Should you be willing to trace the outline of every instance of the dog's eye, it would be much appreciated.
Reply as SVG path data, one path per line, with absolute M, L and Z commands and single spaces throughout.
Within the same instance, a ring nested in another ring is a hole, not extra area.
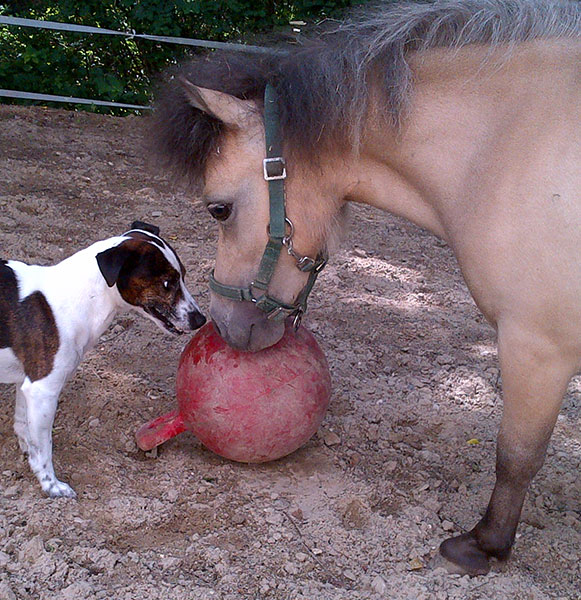
M 232 211 L 232 205 L 227 203 L 217 203 L 208 205 L 208 210 L 214 219 L 221 221 L 224 221 L 228 219 Z
M 164 289 L 169 290 L 170 286 L 171 286 L 171 282 L 169 280 L 165 280 L 164 279 L 163 284 Z

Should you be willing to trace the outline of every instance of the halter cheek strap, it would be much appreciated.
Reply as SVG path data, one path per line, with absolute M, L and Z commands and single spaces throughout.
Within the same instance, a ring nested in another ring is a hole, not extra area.
M 294 326 L 298 329 L 302 316 L 307 310 L 307 299 L 319 273 L 327 263 L 327 255 L 321 252 L 315 259 L 307 256 L 302 256 L 294 250 L 292 240 L 294 229 L 292 222 L 286 217 L 285 206 L 284 181 L 286 177 L 286 165 L 282 153 L 277 96 L 274 88 L 268 83 L 265 90 L 264 106 L 266 157 L 263 161 L 264 178 L 268 182 L 270 222 L 268 230 L 269 237 L 256 276 L 248 287 L 240 287 L 223 284 L 217 281 L 211 271 L 209 284 L 212 291 L 231 300 L 253 302 L 260 310 L 264 311 L 269 319 L 280 321 L 289 316 L 294 316 Z M 309 273 L 308 282 L 299 294 L 294 304 L 285 303 L 269 295 L 268 288 L 284 245 L 297 262 L 297 267 L 300 271 Z

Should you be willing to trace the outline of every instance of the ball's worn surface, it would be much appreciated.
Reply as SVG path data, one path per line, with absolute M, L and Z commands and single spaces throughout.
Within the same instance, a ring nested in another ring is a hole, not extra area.
M 323 418 L 329 403 L 331 383 L 329 371 L 325 357 L 312 334 L 302 326 L 295 334 L 288 326 L 283 338 L 276 345 L 256 353 L 244 353 L 229 347 L 218 334 L 213 324 L 209 323 L 198 331 L 183 351 L 178 368 L 177 383 L 178 410 L 143 426 L 137 433 L 138 447 L 148 450 L 186 429 L 190 430 L 207 447 L 223 457 L 240 462 L 258 463 L 280 458 L 299 448 L 315 433 Z

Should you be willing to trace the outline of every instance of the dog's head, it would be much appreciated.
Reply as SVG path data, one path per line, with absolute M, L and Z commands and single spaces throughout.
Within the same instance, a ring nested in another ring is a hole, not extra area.
M 159 236 L 159 227 L 136 221 L 131 225 L 131 229 L 123 234 L 121 243 L 100 253 L 96 257 L 99 268 L 109 287 L 117 286 L 117 290 L 125 302 L 148 317 L 165 330 L 178 334 L 201 327 L 206 320 L 186 286 L 184 280 L 186 271 L 178 256 L 171 246 Z

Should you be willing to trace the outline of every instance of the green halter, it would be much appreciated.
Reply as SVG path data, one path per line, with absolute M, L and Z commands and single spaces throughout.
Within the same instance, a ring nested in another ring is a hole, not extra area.
M 269 319 L 280 321 L 289 316 L 294 316 L 294 325 L 297 329 L 300 325 L 301 319 L 307 308 L 307 299 L 319 273 L 326 266 L 327 256 L 322 251 L 315 259 L 298 254 L 293 248 L 292 238 L 294 231 L 293 223 L 286 217 L 285 206 L 284 181 L 286 177 L 286 165 L 282 153 L 277 96 L 275 89 L 267 83 L 264 99 L 264 108 L 266 157 L 263 161 L 263 172 L 269 188 L 269 200 L 270 222 L 268 230 L 269 237 L 258 269 L 258 273 L 248 287 L 239 287 L 222 284 L 216 280 L 212 270 L 209 284 L 212 291 L 231 300 L 253 302 L 260 310 L 264 311 Z M 298 296 L 294 304 L 284 303 L 268 294 L 268 288 L 284 245 L 288 253 L 296 259 L 298 270 L 310 273 L 307 283 Z

